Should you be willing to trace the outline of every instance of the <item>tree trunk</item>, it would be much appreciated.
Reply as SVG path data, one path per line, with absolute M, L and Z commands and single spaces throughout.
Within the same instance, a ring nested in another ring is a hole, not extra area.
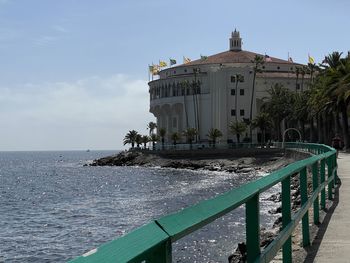
M 238 133 L 236 134 L 237 140 L 237 142 L 240 143 L 240 134 Z
M 345 148 L 346 149 L 348 149 L 350 146 L 350 140 L 348 130 L 348 119 L 347 108 L 344 102 L 342 102 L 340 106 L 341 113 L 342 117 L 342 125 L 343 137 Z
M 255 69 L 254 72 L 253 81 L 252 92 L 251 97 L 250 114 L 250 123 L 252 122 L 252 118 L 253 112 L 252 114 L 253 107 L 254 97 L 255 87 L 256 71 Z M 251 142 L 253 142 L 252 135 L 252 127 L 253 126 L 249 125 L 250 133 L 250 138 Z M 237 112 L 236 113 L 237 115 Z
M 322 132 L 321 123 L 321 119 L 320 114 L 318 114 L 316 115 L 317 125 L 317 140 L 318 138 L 317 142 L 319 143 L 322 143 Z
M 305 122 L 303 121 L 301 121 L 300 125 L 301 123 L 301 132 L 302 136 L 301 141 L 304 142 L 305 140 Z
M 311 117 L 310 122 L 310 140 L 308 141 L 312 142 L 316 142 L 315 134 L 314 129 L 314 119 L 315 118 Z
M 266 140 L 265 136 L 266 132 L 265 129 L 262 129 L 262 144 L 264 147 L 265 143 L 265 138 Z
M 322 142 L 323 144 L 327 144 L 327 127 L 326 122 L 327 124 L 327 118 L 325 113 L 323 113 L 322 116 Z
M 339 118 L 339 112 L 337 111 L 334 116 L 335 122 L 335 134 L 339 134 L 341 130 L 341 126 Z

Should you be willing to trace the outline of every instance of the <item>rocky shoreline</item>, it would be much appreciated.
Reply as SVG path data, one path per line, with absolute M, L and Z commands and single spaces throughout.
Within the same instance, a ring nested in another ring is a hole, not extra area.
M 272 201 L 280 204 L 278 207 L 269 211 L 270 214 L 278 214 L 279 216 L 275 221 L 271 229 L 261 229 L 260 245 L 261 249 L 266 248 L 275 238 L 282 229 L 282 214 L 281 216 L 282 208 L 282 196 L 281 191 L 277 193 L 272 195 L 264 200 Z M 298 174 L 296 174 L 291 177 L 291 205 L 292 213 L 296 212 L 300 209 L 301 205 L 301 195 L 300 191 L 299 178 Z M 235 251 L 228 259 L 230 263 L 241 263 L 246 262 L 246 250 L 247 252 L 246 245 L 245 242 L 239 243 Z M 308 172 L 308 193 L 310 194 L 312 191 L 311 175 Z M 302 249 L 302 246 L 296 241 L 292 239 L 293 247 L 299 247 L 296 250 Z M 303 255 L 297 255 L 297 257 L 300 257 L 300 261 L 303 261 Z M 301 232 L 295 235 L 300 236 Z M 295 231 L 300 232 L 299 228 Z M 299 260 L 295 260 L 295 262 L 299 262 Z
M 226 158 L 211 156 L 202 157 L 197 155 L 195 158 L 184 158 L 178 157 L 176 158 L 164 156 L 156 153 L 136 151 L 124 151 L 115 155 L 104 157 L 93 161 L 85 166 L 133 166 L 156 167 L 180 169 L 201 170 L 217 171 L 243 174 L 258 171 L 270 172 L 281 168 L 297 160 L 302 159 L 308 156 L 296 154 L 276 152 L 272 154 L 255 156 L 227 156 Z M 261 229 L 261 238 L 260 245 L 262 249 L 268 246 L 278 234 L 282 226 L 281 205 L 281 201 L 282 197 L 280 191 L 265 199 L 267 201 L 272 201 L 280 204 L 277 208 L 269 211 L 269 213 L 279 215 L 273 224 L 272 229 Z M 300 208 L 301 200 L 299 184 L 299 177 L 295 175 L 291 177 L 291 189 L 292 211 L 296 211 Z M 245 262 L 246 258 L 246 243 L 239 243 L 235 251 L 228 259 L 228 263 L 236 263 Z M 309 190 L 312 188 L 311 183 L 309 183 Z
M 194 157 L 175 158 L 167 156 L 163 156 L 157 153 L 136 151 L 124 151 L 115 155 L 109 156 L 94 160 L 89 164 L 85 164 L 85 166 L 131 166 L 154 167 L 168 168 L 181 169 L 200 170 L 217 171 L 233 173 L 248 173 L 259 170 L 263 170 L 267 172 L 278 169 L 296 160 L 291 156 L 286 156 L 280 152 L 268 155 L 250 156 L 228 156 L 225 158 L 213 156 L 205 157 L 197 155 Z

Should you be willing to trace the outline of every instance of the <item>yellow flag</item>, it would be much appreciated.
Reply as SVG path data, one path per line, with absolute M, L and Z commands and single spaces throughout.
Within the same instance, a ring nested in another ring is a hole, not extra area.
M 152 73 L 151 71 L 152 75 L 158 75 L 160 69 L 159 65 L 152 65 Z
M 309 55 L 308 56 L 308 62 L 311 64 L 315 64 L 315 62 L 314 58 Z
M 183 63 L 186 64 L 191 62 L 191 59 L 186 57 L 183 57 Z
M 164 61 L 159 61 L 159 67 L 166 67 L 167 65 L 168 64 Z

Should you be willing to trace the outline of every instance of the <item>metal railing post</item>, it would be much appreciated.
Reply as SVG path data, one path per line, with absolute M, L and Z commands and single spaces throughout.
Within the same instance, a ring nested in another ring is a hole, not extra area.
M 284 228 L 288 226 L 288 225 L 291 221 L 291 189 L 290 191 L 291 179 L 289 175 L 287 178 L 282 181 L 282 227 Z M 283 263 L 291 263 L 292 261 L 292 243 L 291 236 L 289 236 L 289 237 L 285 243 L 284 243 L 282 252 L 283 254 Z
M 303 205 L 308 202 L 307 183 L 307 174 L 306 167 L 304 167 L 300 172 L 300 181 L 301 201 L 301 205 Z M 302 223 L 303 243 L 303 247 L 305 247 L 309 245 L 310 243 L 309 224 L 309 214 L 310 213 L 306 212 L 302 219 Z
M 247 254 L 247 262 L 249 263 L 253 263 L 260 254 L 260 225 L 259 202 L 259 194 L 257 193 L 251 198 L 246 202 L 246 232 Z
M 325 159 L 322 159 L 321 161 L 320 174 L 320 178 L 321 184 L 325 182 Z M 326 207 L 326 195 L 325 188 L 326 187 L 322 188 L 321 193 L 321 208 L 324 210 Z
M 332 156 L 331 156 L 327 158 L 327 163 L 328 177 L 329 179 L 332 175 L 332 169 L 333 171 L 332 162 Z M 331 200 L 333 199 L 333 195 L 332 190 L 333 186 L 333 182 L 332 181 L 328 183 L 328 199 Z
M 317 162 L 312 165 L 312 178 L 313 192 L 316 192 L 317 189 L 319 184 L 318 171 L 318 162 Z M 318 195 L 313 204 L 313 212 L 314 224 L 319 224 L 319 199 Z

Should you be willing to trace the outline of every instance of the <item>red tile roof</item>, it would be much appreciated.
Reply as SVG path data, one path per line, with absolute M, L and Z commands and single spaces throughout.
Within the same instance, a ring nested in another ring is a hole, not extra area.
M 244 51 L 243 50 L 239 51 L 227 51 L 216 54 L 215 55 L 209 56 L 205 59 L 201 59 L 195 60 L 189 63 L 180 65 L 178 66 L 191 66 L 195 65 L 214 64 L 235 63 L 250 63 L 254 59 L 256 55 L 262 56 L 264 57 L 265 55 L 260 54 L 248 51 Z M 264 62 L 267 63 L 285 63 L 294 64 L 294 63 L 284 60 L 272 57 L 269 56 L 269 60 Z

